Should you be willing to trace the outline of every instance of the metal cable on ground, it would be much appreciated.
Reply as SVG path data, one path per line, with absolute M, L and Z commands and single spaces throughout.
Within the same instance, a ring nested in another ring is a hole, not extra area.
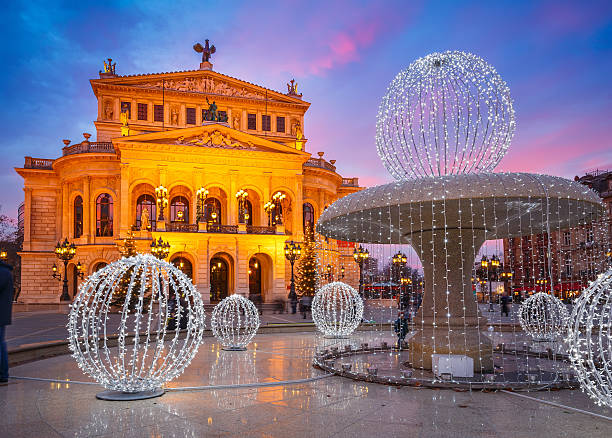
M 541 403 L 546 404 L 557 407 L 570 410 L 584 414 L 597 417 L 610 421 L 612 421 L 612 417 L 607 416 L 576 408 L 550 401 L 544 400 L 510 391 L 505 390 L 501 390 L 500 392 L 524 398 Z
M 263 387 L 267 387 L 285 385 L 306 383 L 334 376 L 334 374 L 326 374 L 309 378 L 290 380 L 261 382 L 242 384 L 213 385 L 205 386 L 181 387 L 163 388 L 167 391 L 189 391 L 202 390 L 225 389 L 240 388 Z M 11 379 L 36 381 L 65 384 L 79 384 L 101 386 L 95 382 L 90 382 L 67 380 L 44 378 L 40 378 L 21 376 L 10 376 Z

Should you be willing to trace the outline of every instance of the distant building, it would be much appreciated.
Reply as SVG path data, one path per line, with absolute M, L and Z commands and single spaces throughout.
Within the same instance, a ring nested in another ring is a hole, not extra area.
M 513 273 L 512 283 L 515 295 L 526 295 L 537 291 L 552 290 L 559 298 L 570 298 L 576 295 L 601 273 L 606 259 L 610 257 L 610 249 L 612 245 L 612 230 L 610 226 L 612 218 L 612 171 L 595 171 L 581 177 L 576 176 L 574 180 L 590 187 L 598 193 L 607 209 L 607 216 L 604 220 L 563 230 L 552 232 L 549 239 L 548 234 L 542 234 L 504 239 L 504 266 Z

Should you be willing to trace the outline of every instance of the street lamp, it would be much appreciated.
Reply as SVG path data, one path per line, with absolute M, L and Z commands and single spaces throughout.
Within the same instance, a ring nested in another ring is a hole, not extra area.
M 68 288 L 67 267 L 69 261 L 75 256 L 76 252 L 76 247 L 74 243 L 70 243 L 66 237 L 62 243 L 58 242 L 55 248 L 55 253 L 58 258 L 63 261 L 64 265 L 63 286 L 62 290 L 62 294 L 60 298 L 61 301 L 70 301 L 70 297 L 68 292 Z M 62 275 L 57 273 L 57 267 L 54 263 L 52 270 L 53 270 L 53 277 L 62 282 Z
M 284 250 L 286 259 L 290 262 L 291 266 L 291 276 L 290 291 L 289 298 L 292 299 L 297 297 L 295 290 L 294 271 L 294 264 L 296 260 L 300 258 L 301 252 L 301 248 L 299 244 L 296 244 L 292 241 L 286 243 Z
M 401 276 L 402 271 L 401 273 L 403 267 L 404 267 L 407 262 L 407 256 L 401 252 L 397 252 L 392 258 L 392 263 L 395 268 L 396 268 L 396 272 L 398 277 Z
M 282 211 L 281 212 L 282 201 L 287 197 L 283 192 L 277 191 L 272 197 L 272 202 L 274 214 L 274 218 L 273 225 L 277 224 L 281 225 L 283 224 Z
M 365 249 L 360 245 L 354 249 L 353 256 L 355 261 L 359 267 L 359 293 L 363 298 L 363 267 L 364 261 L 369 258 L 369 250 Z
M 209 191 L 203 187 L 200 187 L 196 192 L 196 198 L 198 202 L 197 207 L 197 223 L 205 221 L 205 202 L 209 193 Z
M 342 265 L 340 269 L 340 273 L 342 275 L 338 278 L 343 279 L 344 279 L 345 273 L 345 269 L 343 265 Z
M 8 255 L 6 250 L 0 250 L 0 259 L 2 262 L 6 262 L 8 258 Z
M 168 257 L 169 253 L 170 247 L 169 243 L 164 241 L 160 236 L 156 242 L 155 238 L 151 244 L 151 252 L 157 259 L 163 260 Z
M 492 291 L 492 281 L 495 277 L 500 266 L 500 262 L 499 258 L 495 255 L 492 256 L 490 262 L 485 254 L 483 255 L 481 261 L 481 267 L 484 274 L 486 274 L 486 280 L 489 284 L 489 311 L 493 312 Z
M 164 221 L 164 208 L 166 208 L 168 204 L 168 190 L 164 186 L 160 185 L 155 190 L 156 197 L 159 210 L 159 214 L 158 221 Z
M 248 191 L 244 189 L 240 189 L 235 195 L 238 201 L 238 223 L 244 223 L 249 220 L 249 216 L 248 211 L 246 211 L 246 199 L 248 196 Z
M 333 274 L 332 269 L 333 269 L 331 264 L 328 264 L 326 267 L 326 273 L 327 279 L 330 283 L 333 279 Z
M 274 208 L 274 204 L 270 201 L 266 203 L 263 208 L 268 217 L 268 226 L 269 226 L 273 225 L 271 219 L 271 215 Z

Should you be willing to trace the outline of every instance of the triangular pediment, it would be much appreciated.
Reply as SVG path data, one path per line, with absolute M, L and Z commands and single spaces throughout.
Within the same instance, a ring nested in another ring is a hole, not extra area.
M 285 94 L 210 70 L 195 70 L 182 72 L 127 76 L 120 76 L 108 78 L 96 79 L 91 81 L 95 92 L 97 87 L 105 85 L 129 87 L 162 91 L 191 93 L 214 96 L 222 96 L 300 104 L 308 106 L 308 103 L 295 96 Z
M 188 146 L 202 148 L 224 149 L 235 151 L 252 151 L 288 154 L 308 158 L 310 154 L 285 145 L 233 129 L 224 123 L 209 122 L 201 126 L 187 128 L 115 138 L 111 141 L 119 145 L 140 144 L 174 146 Z

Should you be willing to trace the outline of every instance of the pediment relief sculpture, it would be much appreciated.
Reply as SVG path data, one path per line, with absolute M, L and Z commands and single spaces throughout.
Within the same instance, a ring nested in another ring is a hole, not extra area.
M 162 88 L 180 91 L 186 91 L 207 93 L 238 97 L 252 98 L 257 99 L 263 99 L 265 95 L 258 93 L 254 93 L 246 89 L 245 87 L 239 88 L 229 85 L 225 82 L 209 78 L 199 77 L 201 78 L 187 78 L 179 80 L 170 80 L 158 81 L 149 83 L 139 84 L 136 86 L 147 87 Z
M 174 144 L 181 145 L 185 145 L 222 148 L 230 148 L 250 150 L 256 149 L 252 142 L 244 142 L 234 139 L 228 134 L 223 134 L 218 129 L 210 133 L 206 132 L 194 137 L 186 138 L 183 136 L 178 137 Z

